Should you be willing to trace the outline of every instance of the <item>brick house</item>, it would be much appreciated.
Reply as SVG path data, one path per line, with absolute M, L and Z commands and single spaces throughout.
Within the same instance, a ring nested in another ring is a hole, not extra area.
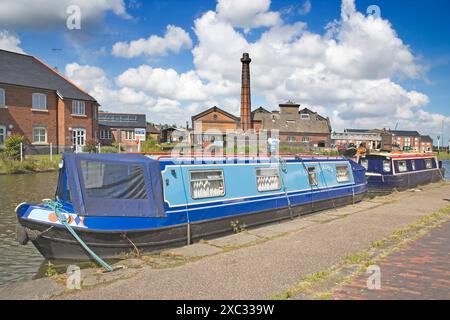
M 110 112 L 104 112 L 100 111 L 98 115 L 99 135 L 99 140 L 102 145 L 120 144 L 126 152 L 138 152 L 138 145 L 136 137 L 136 129 L 139 129 L 146 134 L 147 123 L 145 114 L 114 113 Z
M 433 150 L 433 140 L 430 136 L 426 135 L 422 135 L 420 138 L 420 151 L 423 152 L 432 152 Z
M 0 144 L 3 144 L 6 138 L 11 135 L 16 134 L 25 136 L 28 145 L 35 147 L 48 146 L 52 144 L 58 152 L 74 150 L 81 151 L 87 140 L 97 140 L 97 116 L 98 104 L 96 100 L 79 87 L 37 58 L 33 56 L 0 50 Z

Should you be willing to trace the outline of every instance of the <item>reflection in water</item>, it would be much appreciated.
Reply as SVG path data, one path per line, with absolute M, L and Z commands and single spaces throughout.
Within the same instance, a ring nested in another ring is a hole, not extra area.
M 36 275 L 44 259 L 30 242 L 25 246 L 19 245 L 15 238 L 15 234 L 16 218 L 14 210 L 17 205 L 22 202 L 40 202 L 43 198 L 53 198 L 57 177 L 57 172 L 45 173 L 17 175 L 0 175 L 0 285 L 14 281 L 30 279 Z

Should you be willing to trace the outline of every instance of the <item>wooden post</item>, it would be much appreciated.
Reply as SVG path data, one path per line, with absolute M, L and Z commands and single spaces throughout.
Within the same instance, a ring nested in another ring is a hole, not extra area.
M 53 152 L 52 143 L 50 143 L 50 161 L 53 161 Z
M 23 159 L 23 144 L 21 141 L 20 146 L 20 160 L 22 163 Z

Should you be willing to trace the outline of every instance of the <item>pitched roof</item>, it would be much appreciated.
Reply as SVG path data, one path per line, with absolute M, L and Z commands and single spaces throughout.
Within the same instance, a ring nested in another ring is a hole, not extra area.
M 147 128 L 146 115 L 144 114 L 135 114 L 117 113 L 103 112 L 99 112 L 98 121 L 99 125 L 111 127 L 116 128 Z
M 146 132 L 149 133 L 153 133 L 158 134 L 162 131 L 156 127 L 155 124 L 152 123 L 148 123 L 147 121 Z
M 422 135 L 421 138 L 421 142 L 429 142 L 433 143 L 433 139 L 428 135 Z
M 397 136 L 420 136 L 420 135 L 417 131 L 399 130 L 389 130 L 389 132 L 396 135 Z
M 195 120 L 204 116 L 209 113 L 213 112 L 217 112 L 221 113 L 230 118 L 238 122 L 239 118 L 228 112 L 216 106 L 213 107 L 208 109 L 196 115 L 192 116 L 192 120 L 195 121 Z
M 64 98 L 91 101 L 97 101 L 82 89 L 55 70 L 51 68 L 37 58 L 33 56 L 12 52 L 0 49 L 0 83 L 31 87 L 56 91 Z

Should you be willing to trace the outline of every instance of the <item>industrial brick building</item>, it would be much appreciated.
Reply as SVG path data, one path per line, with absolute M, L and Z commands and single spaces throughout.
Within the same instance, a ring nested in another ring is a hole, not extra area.
M 250 66 L 251 60 L 248 53 L 244 53 L 241 59 L 242 67 L 242 76 L 241 99 L 240 118 L 216 106 L 202 112 L 192 117 L 192 126 L 194 129 L 194 135 L 193 140 L 196 145 L 205 145 L 214 140 L 221 139 L 225 141 L 227 131 L 236 131 L 240 129 L 244 132 L 252 131 L 258 133 L 262 130 L 266 130 L 270 133 L 271 130 L 278 130 L 279 134 L 280 143 L 290 145 L 320 148 L 329 147 L 330 145 L 331 125 L 329 119 L 324 117 L 313 111 L 307 108 L 300 109 L 300 105 L 289 101 L 279 105 L 279 110 L 275 111 L 269 111 L 261 107 L 253 111 L 251 109 L 250 76 Z

